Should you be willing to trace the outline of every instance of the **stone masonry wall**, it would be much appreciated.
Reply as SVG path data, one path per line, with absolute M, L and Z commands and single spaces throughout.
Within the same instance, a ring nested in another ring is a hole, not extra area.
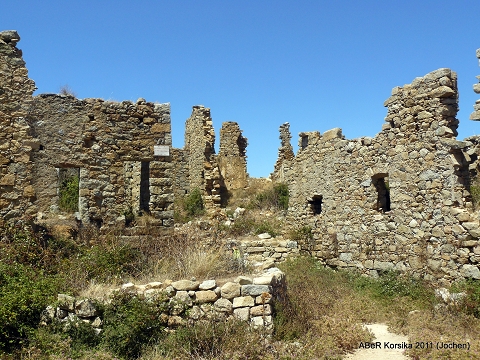
M 205 206 L 208 208 L 219 206 L 221 202 L 221 178 L 216 159 L 214 146 L 215 140 L 215 134 L 209 108 L 205 108 L 202 104 L 197 106 L 193 106 L 192 115 L 186 122 L 185 127 L 185 144 L 184 149 L 188 163 L 189 181 L 189 189 L 199 188 L 204 194 Z
M 290 198 L 288 220 L 298 228 L 311 227 L 314 238 L 301 244 L 302 249 L 309 251 L 332 266 L 353 267 L 374 275 L 379 271 L 394 269 L 434 281 L 446 282 L 465 277 L 480 278 L 478 266 L 480 259 L 480 231 L 477 216 L 473 209 L 469 190 L 470 178 L 469 169 L 472 159 L 468 154 L 477 151 L 473 142 L 455 140 L 458 121 L 455 117 L 458 108 L 457 75 L 449 69 L 440 69 L 416 79 L 411 84 L 394 88 L 391 97 L 385 102 L 388 112 L 382 131 L 373 138 L 367 137 L 351 140 L 345 139 L 339 128 L 323 133 L 301 133 L 299 153 L 286 166 L 285 179 L 289 186 Z
M 274 171 L 271 175 L 271 179 L 275 182 L 282 183 L 285 181 L 285 174 L 289 169 L 285 168 L 290 164 L 294 157 L 293 146 L 292 148 L 291 141 L 290 125 L 288 122 L 280 125 L 280 134 L 279 138 L 281 141 L 281 145 L 278 151 L 278 157 L 276 163 L 274 167 Z
M 0 35 L 0 224 L 4 221 L 19 218 L 25 215 L 32 215 L 37 211 L 31 203 L 35 196 L 35 191 L 31 185 L 33 164 L 31 160 L 31 152 L 38 148 L 38 143 L 31 135 L 31 130 L 26 120 L 29 106 L 36 84 L 28 78 L 28 72 L 22 57 L 22 51 L 15 47 L 20 38 L 16 31 L 2 31 Z
M 28 119 L 33 132 L 40 142 L 39 150 L 33 154 L 35 178 L 31 181 L 38 194 L 36 204 L 41 212 L 55 211 L 58 202 L 59 170 L 78 167 L 80 176 L 79 193 L 79 214 L 82 221 L 88 223 L 115 225 L 124 223 L 123 215 L 130 210 L 137 214 L 144 210 L 158 220 L 158 225 L 173 226 L 173 188 L 171 156 L 154 156 L 154 147 L 159 145 L 171 150 L 170 109 L 169 104 L 156 104 L 140 99 L 135 103 L 128 101 L 120 102 L 110 102 L 99 99 L 89 99 L 79 100 L 69 96 L 48 94 L 35 97 L 30 109 Z
M 227 282 L 220 286 L 212 279 L 201 282 L 194 280 L 189 280 L 154 282 L 143 285 L 136 285 L 132 283 L 125 284 L 114 292 L 129 293 L 140 298 L 149 299 L 156 298 L 165 302 L 165 310 L 159 319 L 166 327 L 173 328 L 189 324 L 202 319 L 212 319 L 220 320 L 232 317 L 248 322 L 254 327 L 264 327 L 269 331 L 273 330 L 273 307 L 276 302 L 283 302 L 286 298 L 286 288 L 285 275 L 276 268 L 272 268 L 257 277 L 238 276 L 233 282 Z M 79 299 L 63 294 L 58 294 L 59 305 L 55 308 L 50 306 L 42 313 L 41 324 L 45 325 L 53 321 L 59 321 L 64 323 L 82 321 L 90 323 L 97 333 L 102 332 L 103 319 L 100 318 L 95 306 L 95 302 L 90 299 Z
M 224 122 L 220 131 L 220 150 L 217 159 L 219 168 L 226 190 L 242 189 L 248 185 L 248 181 L 246 157 L 246 148 L 248 144 L 247 139 L 243 135 L 237 122 Z

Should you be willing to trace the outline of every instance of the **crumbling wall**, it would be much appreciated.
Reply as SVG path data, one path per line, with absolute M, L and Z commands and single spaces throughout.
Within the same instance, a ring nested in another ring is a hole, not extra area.
M 199 188 L 204 194 L 205 206 L 210 207 L 219 206 L 221 202 L 221 176 L 219 171 L 214 148 L 215 138 L 215 134 L 212 120 L 210 116 L 210 109 L 201 105 L 193 106 L 192 115 L 187 119 L 185 127 L 185 143 L 184 150 L 187 155 L 189 179 L 189 189 Z
M 449 69 L 439 69 L 402 87 L 393 88 L 392 96 L 384 103 L 389 109 L 382 131 L 373 138 L 367 137 L 351 140 L 345 139 L 339 128 L 323 133 L 301 133 L 300 148 L 284 175 L 290 191 L 288 222 L 300 228 L 312 229 L 313 239 L 305 239 L 301 246 L 331 266 L 354 267 L 372 274 L 391 269 L 407 272 L 435 281 L 449 281 L 464 277 L 480 278 L 478 264 L 480 260 L 479 223 L 473 210 L 469 188 L 469 166 L 472 160 L 466 156 L 476 144 L 455 140 L 458 121 L 455 117 L 458 108 L 457 75 Z
M 474 112 L 472 112 L 470 116 L 470 120 L 479 121 L 480 121 L 480 100 L 477 100 L 474 105 Z M 473 89 L 475 93 L 480 94 L 480 76 L 476 76 L 479 81 L 479 82 L 473 85 Z M 476 56 L 480 65 L 480 49 L 476 49 Z
M 105 224 L 112 225 L 124 222 L 124 214 L 146 212 L 158 220 L 158 225 L 168 226 L 172 225 L 173 213 L 173 187 L 171 158 L 169 152 L 171 147 L 170 108 L 169 104 L 156 104 L 140 99 L 135 103 L 128 101 L 120 102 L 110 102 L 99 99 L 90 99 L 78 100 L 71 96 L 48 94 L 35 97 L 30 110 L 28 119 L 33 132 L 40 142 L 39 150 L 33 154 L 35 178 L 31 181 L 38 194 L 36 204 L 41 212 L 55 212 L 58 204 L 59 169 L 78 168 L 80 176 L 79 187 L 79 214 L 82 221 L 99 225 Z M 162 149 L 161 155 L 155 155 L 154 150 L 158 146 Z
M 237 122 L 224 122 L 220 131 L 220 150 L 217 159 L 219 170 L 223 180 L 226 190 L 232 190 L 245 188 L 248 184 L 248 180 L 246 158 L 246 148 L 248 144 L 247 139 L 243 135 Z
M 22 55 L 22 51 L 15 46 L 20 39 L 17 31 L 2 31 L 0 35 L 0 224 L 4 221 L 19 218 L 25 215 L 33 215 L 36 210 L 31 201 L 35 198 L 35 191 L 31 185 L 33 164 L 31 160 L 31 152 L 38 148 L 38 143 L 31 135 L 31 130 L 26 118 L 35 87 L 35 83 L 28 78 L 28 73 Z
M 274 167 L 274 171 L 271 175 L 272 181 L 280 183 L 284 183 L 286 181 L 285 177 L 285 173 L 289 171 L 291 162 L 295 157 L 292 146 L 290 141 L 292 137 L 290 131 L 290 125 L 288 122 L 281 125 L 279 130 L 280 134 L 279 139 L 281 140 L 281 144 L 278 153 L 278 157 Z

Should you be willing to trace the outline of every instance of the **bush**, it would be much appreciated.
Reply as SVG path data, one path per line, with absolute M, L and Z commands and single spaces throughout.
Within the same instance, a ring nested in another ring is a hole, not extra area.
M 301 241 L 308 243 L 312 241 L 313 239 L 313 235 L 312 228 L 309 226 L 304 226 L 298 229 L 291 230 L 288 235 L 290 239 L 298 242 Z
M 161 299 L 151 300 L 147 301 L 139 298 L 135 295 L 118 293 L 113 297 L 112 302 L 105 307 L 104 316 L 104 329 L 102 333 L 102 343 L 110 350 L 119 356 L 131 359 L 138 357 L 145 346 L 152 342 L 156 342 L 164 333 L 165 324 L 161 317 L 162 313 L 167 311 L 168 303 Z
M 254 199 L 250 202 L 248 206 L 250 208 L 269 209 L 288 210 L 289 195 L 288 184 L 275 184 L 272 189 L 266 190 L 256 195 Z
M 60 286 L 60 281 L 55 277 L 51 277 L 45 276 L 44 272 L 21 264 L 8 265 L 0 262 L 0 351 L 10 351 L 14 348 L 28 343 L 30 337 L 40 321 L 40 315 L 47 305 L 52 302 Z
M 177 223 L 186 223 L 196 216 L 204 215 L 204 206 L 203 202 L 202 193 L 199 188 L 194 188 L 189 194 L 183 197 L 181 196 L 175 196 L 174 205 L 174 221 Z
M 127 244 L 126 245 L 114 246 L 107 248 L 97 245 L 86 251 L 84 255 L 80 257 L 76 264 L 84 269 L 87 275 L 88 280 L 94 279 L 101 282 L 107 282 L 139 275 L 142 270 L 142 265 L 145 264 L 143 257 L 140 251 Z
M 65 179 L 61 185 L 59 191 L 59 206 L 61 210 L 68 212 L 73 212 L 78 211 L 79 193 L 79 176 L 72 176 L 72 177 Z
M 186 209 L 188 215 L 193 216 L 197 216 L 203 214 L 204 210 L 204 208 L 201 190 L 197 188 L 194 188 L 187 196 L 185 200 L 185 211 Z
M 273 238 L 279 234 L 281 227 L 281 222 L 273 219 L 257 219 L 252 215 L 247 213 L 242 216 L 237 218 L 230 227 L 226 228 L 227 233 L 233 235 L 239 236 L 240 235 L 257 235 L 263 233 L 269 233 Z
M 480 181 L 476 178 L 474 178 L 471 183 L 470 188 L 470 193 L 472 198 L 472 202 L 475 209 L 478 210 L 480 207 Z

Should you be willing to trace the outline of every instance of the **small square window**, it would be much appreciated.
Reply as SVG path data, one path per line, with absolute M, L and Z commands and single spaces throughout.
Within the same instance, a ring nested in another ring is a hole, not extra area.
M 311 200 L 308 201 L 310 208 L 315 216 L 321 213 L 322 212 L 322 208 L 323 196 L 321 195 L 314 195 Z

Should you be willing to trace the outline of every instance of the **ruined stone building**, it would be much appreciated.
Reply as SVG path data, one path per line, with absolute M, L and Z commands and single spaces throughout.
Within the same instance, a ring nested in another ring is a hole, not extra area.
M 297 228 L 312 229 L 313 238 L 304 240 L 302 247 L 332 266 L 353 267 L 371 274 L 387 270 L 405 271 L 432 280 L 451 280 L 463 277 L 480 278 L 478 266 L 480 259 L 480 229 L 471 194 L 472 179 L 477 175 L 477 158 L 480 151 L 479 138 L 474 137 L 461 141 L 456 140 L 458 121 L 456 117 L 458 106 L 457 77 L 455 72 L 442 68 L 416 79 L 411 84 L 394 88 L 390 97 L 385 102 L 388 112 L 381 130 L 374 138 L 366 137 L 351 140 L 345 139 L 340 128 L 336 128 L 321 134 L 317 132 L 300 133 L 298 153 L 294 156 L 289 142 L 290 136 L 288 123 L 280 127 L 281 146 L 272 179 L 288 183 L 290 193 L 290 202 L 287 216 L 290 224 L 296 224 Z
M 206 208 L 218 207 L 224 202 L 226 195 L 229 191 L 246 187 L 247 183 L 246 153 L 247 139 L 243 136 L 238 124 L 234 122 L 224 122 L 220 131 L 220 151 L 217 155 L 214 148 L 215 140 L 215 134 L 209 108 L 199 105 L 193 107 L 192 114 L 186 122 L 185 129 L 185 144 L 183 149 L 174 149 L 175 189 L 177 196 L 183 196 L 196 187 L 204 193 L 204 200 Z
M 78 99 L 68 95 L 48 94 L 33 96 L 36 84 L 29 79 L 21 51 L 15 46 L 20 39 L 16 31 L 0 32 L 0 221 L 43 213 L 47 215 L 59 213 L 60 187 L 73 178 L 78 178 L 78 219 L 84 223 L 117 228 L 124 226 L 127 218 L 144 213 L 150 214 L 158 226 L 169 227 L 173 225 L 173 211 L 174 195 L 183 196 L 195 187 L 202 191 L 207 206 L 218 206 L 222 200 L 222 193 L 234 188 L 246 186 L 246 171 L 245 150 L 247 143 L 236 123 L 226 122 L 221 132 L 219 163 L 214 148 L 215 137 L 209 108 L 194 105 L 192 115 L 186 122 L 184 149 L 172 149 L 170 104 L 156 104 L 140 99 L 135 103 L 129 101 L 113 102 L 100 99 Z
M 386 121 L 376 136 L 348 140 L 337 127 L 322 134 L 317 131 L 300 133 L 298 153 L 294 155 L 288 122 L 280 127 L 281 145 L 271 180 L 288 184 L 290 197 L 287 221 L 290 226 L 311 233 L 300 246 L 331 266 L 353 267 L 374 275 L 379 271 L 394 269 L 436 281 L 449 281 L 464 277 L 480 278 L 480 226 L 473 194 L 480 193 L 477 177 L 480 137 L 471 137 L 462 141 L 456 140 L 458 121 L 456 117 L 458 106 L 457 75 L 449 69 L 439 69 L 396 89 L 385 102 L 387 109 Z M 136 102 L 112 102 L 99 99 L 78 99 L 68 95 L 46 94 L 33 97 L 35 83 L 29 79 L 21 51 L 15 46 L 20 39 L 15 31 L 0 32 L 0 223 L 39 214 L 58 214 L 61 186 L 70 179 L 78 178 L 78 220 L 104 228 L 125 226 L 129 215 L 151 214 L 155 224 L 167 228 L 173 225 L 174 196 L 184 196 L 197 187 L 203 195 L 206 208 L 220 207 L 228 191 L 248 187 L 246 167 L 246 140 L 236 122 L 224 122 L 221 129 L 219 153 L 215 151 L 215 135 L 210 109 L 200 105 L 193 107 L 192 114 L 185 124 L 185 144 L 183 149 L 172 148 L 170 104 L 156 104 L 140 99 Z M 480 120 L 480 100 L 475 104 L 471 119 Z M 480 83 L 473 89 L 480 94 Z

